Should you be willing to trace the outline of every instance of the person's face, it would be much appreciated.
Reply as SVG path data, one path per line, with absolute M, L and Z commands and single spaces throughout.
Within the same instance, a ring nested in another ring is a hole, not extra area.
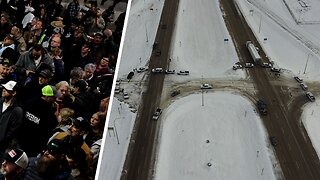
M 76 127 L 73 123 L 69 129 L 70 135 L 73 137 L 81 135 L 81 129 L 77 127 Z
M 35 24 L 35 29 L 37 30 L 42 29 L 42 22 L 41 21 L 37 21 Z
M 102 67 L 107 67 L 109 62 L 109 58 L 104 57 L 104 58 L 101 59 L 100 64 Z
M 103 36 L 97 35 L 93 37 L 95 38 L 93 40 L 94 44 L 100 44 L 101 43 L 103 38 L 101 37 Z
M 2 93 L 2 97 L 7 98 L 13 97 L 12 96 L 12 92 L 7 90 L 4 88 L 3 87 Z
M 57 90 L 59 94 L 63 97 L 65 97 L 68 91 L 68 86 L 64 85 L 61 85 L 59 89 Z
M 19 168 L 20 167 L 15 164 L 10 162 L 9 162 L 5 160 L 2 164 L 1 167 L 1 172 L 5 177 L 11 175 L 11 174 L 15 174 Z
M 0 65 L 0 73 L 2 77 L 6 77 L 10 74 L 11 70 L 11 67 L 4 65 Z
M 51 78 L 45 78 L 41 76 L 40 76 L 38 80 L 38 83 L 41 85 L 47 85 L 49 83 L 50 79 Z
M 17 35 L 19 30 L 16 26 L 13 26 L 11 29 L 11 34 L 13 35 Z
M 90 48 L 86 45 L 83 45 L 81 49 L 81 53 L 84 54 L 88 54 L 90 52 Z
M 74 33 L 74 37 L 77 39 L 81 38 L 83 35 L 83 33 L 79 30 L 75 30 Z
M 14 43 L 13 40 L 7 37 L 3 40 L 3 44 L 6 46 L 10 45 Z
M 34 48 L 32 51 L 32 56 L 35 60 L 40 58 L 42 54 L 41 49 L 40 51 L 36 51 Z
M 57 36 L 53 37 L 50 43 L 50 46 L 53 47 L 60 47 L 61 43 L 61 38 L 59 37 L 55 37 Z
M 2 25 L 3 25 L 8 22 L 4 17 L 1 17 L 0 22 Z
M 98 119 L 98 115 L 94 114 L 93 114 L 90 120 L 90 124 L 92 127 L 96 127 L 99 126 L 100 122 L 99 117 Z
M 93 75 L 94 71 L 90 68 L 86 68 L 88 69 L 85 69 L 85 77 L 83 78 L 89 78 Z

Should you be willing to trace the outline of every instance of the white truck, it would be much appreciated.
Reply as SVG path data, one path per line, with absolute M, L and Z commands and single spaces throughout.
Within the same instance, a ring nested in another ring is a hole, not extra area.
M 250 53 L 254 61 L 254 62 L 259 63 L 260 63 L 261 59 L 261 57 L 258 52 L 257 49 L 251 41 L 247 41 L 246 44 L 246 46 Z

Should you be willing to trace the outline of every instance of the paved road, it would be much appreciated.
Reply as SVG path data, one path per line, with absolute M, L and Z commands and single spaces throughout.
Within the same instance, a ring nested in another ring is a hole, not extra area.
M 307 100 L 304 93 L 297 90 L 296 96 L 292 97 L 290 96 L 285 83 L 273 83 L 270 81 L 276 79 L 276 76 L 265 69 L 260 67 L 256 67 L 247 71 L 253 80 L 258 91 L 258 98 L 263 98 L 269 106 L 269 115 L 262 117 L 269 134 L 278 138 L 280 144 L 274 149 L 279 160 L 281 168 L 286 179 L 294 180 L 295 179 L 320 179 L 320 169 L 319 160 L 314 149 L 311 144 L 310 140 L 307 135 L 305 129 L 301 127 L 300 117 L 301 113 L 300 107 L 307 102 Z M 255 42 L 254 44 L 258 46 L 261 51 L 261 48 L 250 29 L 246 23 L 242 15 L 239 15 L 233 1 L 227 0 L 222 0 L 222 6 L 226 13 L 226 17 L 225 20 L 234 42 L 237 48 L 238 54 L 242 62 L 251 62 L 253 61 L 249 54 L 249 53 L 245 46 L 245 42 L 248 40 Z M 264 52 L 260 52 L 264 61 L 267 62 Z M 278 81 L 279 81 L 283 78 L 280 77 Z
M 165 77 L 164 73 L 158 74 L 153 74 L 151 73 L 148 80 L 149 81 L 146 93 L 143 94 L 141 108 L 136 119 L 136 123 L 134 128 L 136 132 L 132 135 L 132 139 L 130 143 L 121 180 L 143 180 L 152 179 L 154 166 L 155 138 L 158 132 L 159 122 L 152 120 L 152 116 L 158 106 L 159 108 L 161 96 L 164 78 Z M 155 45 L 154 51 L 159 50 L 161 51 L 161 55 L 153 54 L 150 60 L 149 67 L 150 71 L 152 68 L 159 67 L 166 68 L 168 61 L 168 56 L 170 45 L 175 23 L 175 19 L 178 6 L 180 0 L 165 0 L 165 1 L 155 41 L 157 45 Z

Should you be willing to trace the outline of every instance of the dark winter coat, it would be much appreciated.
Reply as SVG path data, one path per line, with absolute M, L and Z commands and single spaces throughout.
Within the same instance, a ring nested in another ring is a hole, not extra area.
M 35 156 L 39 153 L 45 148 L 52 131 L 58 123 L 54 113 L 54 109 L 51 103 L 46 102 L 46 101 L 39 97 L 39 98 L 34 99 L 27 102 L 27 106 L 25 108 L 25 114 L 19 135 L 18 142 L 22 149 L 30 156 Z
M 23 117 L 23 111 L 21 107 L 19 107 L 15 100 L 12 103 L 3 113 L 2 111 L 4 99 L 2 97 L 0 100 L 0 150 L 3 151 L 6 149 L 13 139 L 17 137 L 17 133 L 19 130 L 21 126 Z

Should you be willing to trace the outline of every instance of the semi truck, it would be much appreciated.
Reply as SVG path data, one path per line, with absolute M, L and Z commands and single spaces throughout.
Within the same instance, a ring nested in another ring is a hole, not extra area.
M 261 57 L 258 52 L 256 48 L 252 42 L 251 41 L 247 41 L 246 44 L 247 49 L 249 50 L 250 54 L 252 57 L 255 63 L 260 63 L 261 61 Z

